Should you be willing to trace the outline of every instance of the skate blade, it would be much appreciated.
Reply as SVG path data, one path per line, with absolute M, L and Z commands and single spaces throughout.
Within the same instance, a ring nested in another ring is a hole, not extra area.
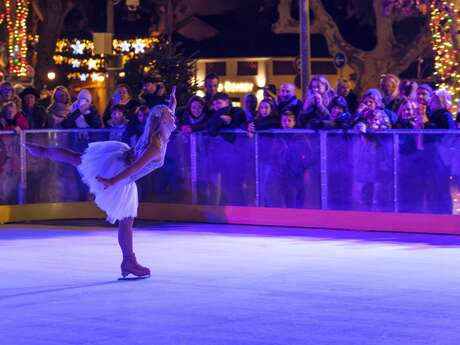
M 117 279 L 120 281 L 131 281 L 142 280 L 150 278 L 150 275 L 145 275 L 147 276 L 131 276 L 121 277 Z

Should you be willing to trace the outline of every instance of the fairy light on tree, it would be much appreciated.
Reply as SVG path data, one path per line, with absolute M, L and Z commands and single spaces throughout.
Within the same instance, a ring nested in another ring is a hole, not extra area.
M 429 24 L 432 35 L 432 40 L 433 50 L 435 54 L 435 76 L 438 78 L 437 87 L 448 90 L 454 97 L 454 111 L 458 110 L 457 106 L 460 99 L 460 29 L 460 0 L 384 0 L 384 14 L 389 14 L 393 11 L 397 11 L 403 15 L 410 15 L 415 11 L 419 11 L 430 16 L 430 20 Z
M 459 37 L 460 21 L 460 1 L 435 1 L 431 4 L 430 11 L 430 27 L 433 37 L 433 49 L 435 53 L 435 74 L 439 79 L 438 87 L 449 90 L 455 99 L 454 105 L 457 107 L 460 95 L 460 55 L 459 51 L 460 47 Z
M 8 35 L 8 73 L 12 76 L 22 77 L 27 75 L 27 19 L 29 12 L 29 0 L 5 0 L 5 17 Z

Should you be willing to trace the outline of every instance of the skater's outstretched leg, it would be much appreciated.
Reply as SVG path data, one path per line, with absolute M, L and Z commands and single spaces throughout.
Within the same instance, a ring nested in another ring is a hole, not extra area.
M 66 163 L 70 164 L 76 167 L 81 164 L 81 154 L 77 152 L 65 148 L 55 147 L 47 147 L 35 144 L 27 143 L 29 144 L 25 144 L 26 149 L 33 155 L 36 156 L 50 159 L 54 161 Z
M 121 266 L 121 272 L 123 277 L 125 277 L 129 274 L 132 274 L 136 276 L 149 276 L 150 272 L 149 268 L 141 266 L 142 265 L 138 264 L 133 250 L 133 228 L 134 218 L 125 218 L 119 221 L 118 240 L 121 250 L 123 254 L 123 260 Z

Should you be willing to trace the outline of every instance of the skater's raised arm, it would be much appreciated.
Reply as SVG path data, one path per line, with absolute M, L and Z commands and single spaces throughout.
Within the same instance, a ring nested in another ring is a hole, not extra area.
M 133 149 L 137 154 L 137 158 L 134 163 L 128 166 L 122 171 L 113 177 L 107 178 L 99 176 L 96 177 L 99 182 L 103 183 L 105 188 L 136 175 L 150 163 L 156 161 L 162 164 L 166 150 L 166 146 L 172 131 L 176 128 L 175 123 L 175 117 L 171 109 L 163 105 L 158 105 L 150 110 L 148 118 L 146 122 L 144 131 Z M 172 94 L 172 105 L 174 108 L 174 88 Z M 151 171 L 146 171 L 144 175 Z M 153 166 L 152 170 L 156 169 Z

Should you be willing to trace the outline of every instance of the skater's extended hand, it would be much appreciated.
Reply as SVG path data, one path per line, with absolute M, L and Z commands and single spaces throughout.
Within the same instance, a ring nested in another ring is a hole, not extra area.
M 96 179 L 101 183 L 104 185 L 104 190 L 115 184 L 114 180 L 111 178 L 104 178 L 100 176 L 97 176 Z
M 169 107 L 172 113 L 175 114 L 176 106 L 177 108 L 176 90 L 176 86 L 172 86 L 171 92 L 169 100 Z

